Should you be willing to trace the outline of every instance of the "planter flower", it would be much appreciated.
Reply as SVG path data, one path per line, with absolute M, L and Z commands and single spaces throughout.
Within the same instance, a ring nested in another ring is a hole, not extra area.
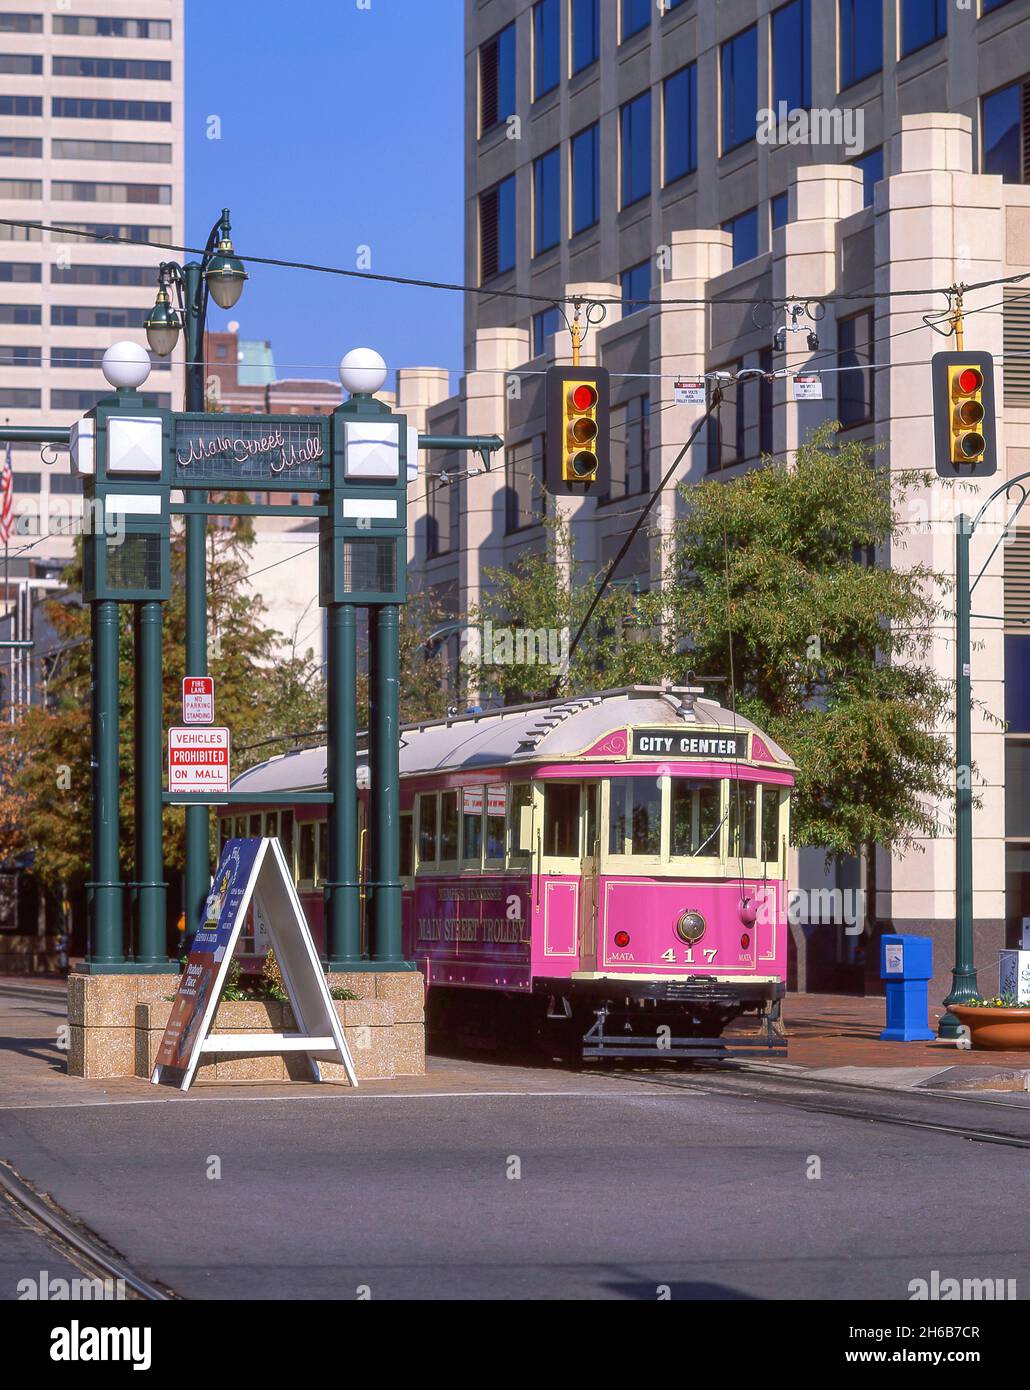
M 972 1048 L 976 1050 L 992 1050 L 1011 1051 L 1030 1050 L 1030 1006 L 1017 1006 L 1014 995 L 1005 995 L 986 1000 L 980 999 L 971 1004 L 951 1006 L 951 1011 L 963 1026 L 968 1028 Z

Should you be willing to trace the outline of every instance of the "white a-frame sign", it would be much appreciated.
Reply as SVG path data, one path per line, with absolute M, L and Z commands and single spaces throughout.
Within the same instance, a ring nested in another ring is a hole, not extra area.
M 342 1063 L 353 1086 L 358 1085 L 352 1061 L 296 890 L 279 842 L 274 838 L 229 839 L 223 850 L 157 1056 L 152 1082 L 172 1083 L 188 1090 L 202 1053 L 307 1053 L 315 1080 L 321 1080 L 319 1061 Z M 274 950 L 299 1031 L 291 1034 L 209 1034 L 226 976 L 252 898 Z

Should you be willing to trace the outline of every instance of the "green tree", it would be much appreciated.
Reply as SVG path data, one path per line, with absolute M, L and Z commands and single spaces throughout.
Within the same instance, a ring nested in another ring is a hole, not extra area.
M 932 630 L 942 617 L 939 595 L 945 581 L 924 565 L 892 568 L 873 560 L 903 546 L 899 508 L 908 490 L 927 481 L 920 473 L 891 473 L 860 443 L 835 440 L 835 426 L 824 426 L 798 449 L 794 466 L 770 461 L 728 484 L 709 479 L 684 491 L 689 510 L 674 531 L 669 557 L 673 577 L 666 594 L 671 624 L 689 643 L 691 664 L 700 672 L 732 675 L 738 711 L 764 728 L 790 753 L 798 766 L 793 841 L 838 852 L 857 852 L 868 843 L 905 845 L 937 829 L 933 801 L 947 794 L 952 760 L 942 728 L 950 709 L 951 685 L 938 677 L 927 662 Z
M 299 655 L 262 621 L 265 605 L 246 583 L 253 537 L 249 526 L 238 524 L 209 529 L 208 545 L 209 669 L 215 679 L 217 718 L 232 730 L 235 773 L 291 745 L 268 740 L 324 728 L 325 696 L 322 672 L 310 651 Z M 90 855 L 90 662 L 89 611 L 77 592 L 81 584 L 81 554 L 65 574 L 69 592 L 48 604 L 48 616 L 59 638 L 60 652 L 48 684 L 48 707 L 26 710 L 20 729 L 19 766 L 11 782 L 23 809 L 25 838 L 36 848 L 36 871 L 48 888 L 88 878 Z M 176 529 L 171 546 L 172 594 L 164 609 L 163 716 L 165 726 L 181 723 L 181 681 L 185 673 L 184 535 Z M 132 605 L 120 605 L 121 836 L 123 872 L 131 868 L 135 809 L 135 781 L 132 748 Z M 170 871 L 182 870 L 184 811 L 169 807 L 164 810 L 165 862 Z

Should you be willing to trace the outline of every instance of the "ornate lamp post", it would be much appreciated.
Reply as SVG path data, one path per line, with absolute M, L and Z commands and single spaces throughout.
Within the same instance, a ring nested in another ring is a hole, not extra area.
M 186 412 L 204 412 L 205 369 L 203 350 L 209 293 L 220 308 L 229 309 L 236 305 L 248 277 L 232 246 L 229 210 L 225 208 L 211 230 L 201 262 L 161 263 L 157 299 L 144 324 L 152 352 L 165 358 L 175 349 L 181 331 L 185 332 L 186 360 Z M 205 515 L 199 512 L 186 515 L 186 675 L 207 675 Z M 186 807 L 186 856 L 184 906 L 188 924 L 202 908 L 210 883 L 209 814 L 207 806 Z M 186 491 L 186 502 L 204 503 L 206 494 Z M 179 307 L 171 303 L 170 288 L 174 288 Z

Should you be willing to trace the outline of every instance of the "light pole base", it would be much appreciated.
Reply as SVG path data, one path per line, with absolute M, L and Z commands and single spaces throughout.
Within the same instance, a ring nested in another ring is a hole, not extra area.
M 948 1011 L 939 1019 L 937 1035 L 938 1039 L 944 1041 L 956 1041 L 965 1036 L 963 1026 L 955 1015 Z

